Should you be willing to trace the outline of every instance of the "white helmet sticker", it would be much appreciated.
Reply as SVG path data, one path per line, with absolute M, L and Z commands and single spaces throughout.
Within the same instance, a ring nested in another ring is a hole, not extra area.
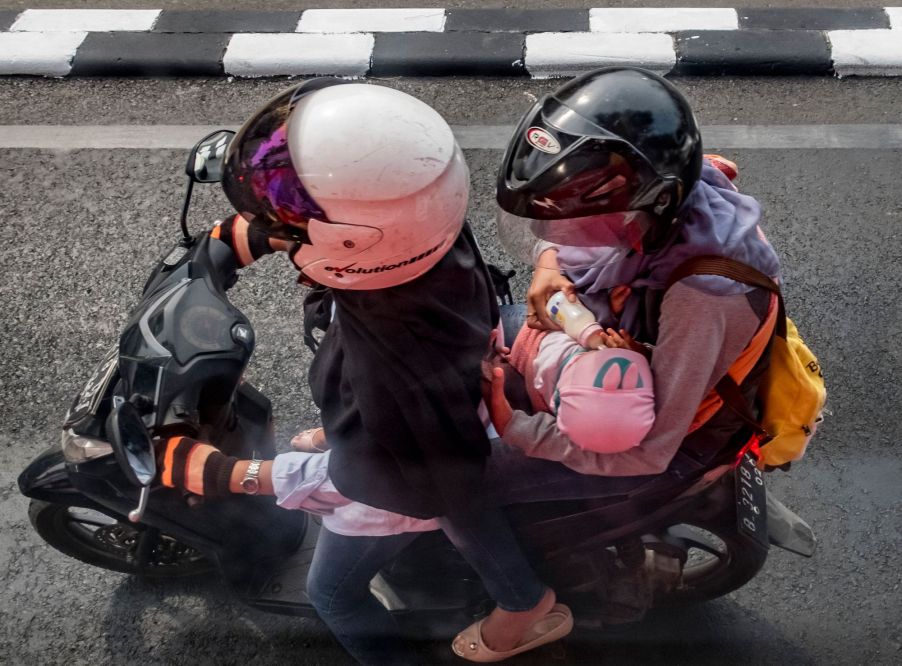
M 526 132 L 526 139 L 533 147 L 543 152 L 551 154 L 558 154 L 561 150 L 560 143 L 548 132 L 542 128 L 538 127 L 530 127 Z

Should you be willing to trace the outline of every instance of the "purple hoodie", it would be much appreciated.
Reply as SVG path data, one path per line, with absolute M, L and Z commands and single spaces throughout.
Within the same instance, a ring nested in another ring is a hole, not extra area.
M 739 193 L 724 174 L 705 160 L 700 178 L 680 210 L 680 231 L 667 246 L 649 256 L 632 252 L 624 259 L 611 261 L 620 252 L 611 248 L 560 246 L 557 257 L 560 266 L 576 286 L 582 300 L 603 326 L 622 327 L 635 334 L 642 311 L 642 296 L 636 293 L 631 295 L 619 320 L 610 310 L 607 290 L 616 286 L 663 288 L 673 270 L 687 259 L 701 255 L 717 255 L 732 258 L 750 265 L 771 277 L 779 278 L 780 266 L 775 252 L 760 230 L 761 206 L 753 197 Z M 749 292 L 752 287 L 718 276 L 692 276 L 685 281 L 689 286 L 714 295 L 732 295 Z

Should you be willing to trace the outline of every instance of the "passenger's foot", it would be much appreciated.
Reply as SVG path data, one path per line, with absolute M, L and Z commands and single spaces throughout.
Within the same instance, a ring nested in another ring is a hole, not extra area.
M 547 594 L 536 608 L 522 613 L 493 612 L 490 616 L 471 625 L 457 635 L 452 644 L 452 649 L 455 654 L 470 661 L 486 663 L 503 661 L 511 657 L 563 638 L 571 632 L 573 627 L 573 618 L 569 608 L 562 604 L 553 604 L 548 608 L 548 600 L 554 601 L 554 593 Z M 503 640 L 510 642 L 510 637 L 501 635 L 507 633 L 513 634 L 510 622 L 520 627 L 519 633 L 512 646 L 506 649 L 490 648 L 485 639 L 487 632 L 485 626 L 491 620 L 496 626 L 491 630 L 495 635 L 496 646 Z M 529 624 L 523 628 L 527 616 L 530 616 Z M 505 631 L 499 629 L 503 626 Z
M 556 600 L 555 592 L 549 588 L 538 605 L 531 610 L 519 612 L 511 612 L 496 608 L 484 621 L 481 628 L 482 638 L 485 645 L 495 652 L 505 652 L 514 648 L 520 643 L 525 633 L 554 607 Z
M 319 427 L 303 431 L 291 439 L 290 443 L 293 449 L 297 451 L 312 453 L 322 453 L 327 451 L 329 447 L 322 427 Z

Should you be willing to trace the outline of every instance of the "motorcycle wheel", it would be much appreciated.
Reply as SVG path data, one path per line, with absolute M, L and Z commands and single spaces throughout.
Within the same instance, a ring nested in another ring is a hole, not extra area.
M 745 585 L 762 569 L 767 556 L 767 549 L 751 545 L 740 537 L 734 525 L 690 524 L 681 524 L 670 527 L 667 531 L 670 535 L 679 539 L 685 546 L 687 553 L 687 560 L 683 567 L 682 580 L 678 587 L 656 599 L 655 606 L 665 606 L 685 605 L 707 601 L 727 594 Z
M 29 519 L 36 532 L 53 548 L 84 563 L 114 571 L 151 578 L 170 578 L 191 576 L 206 573 L 213 569 L 213 564 L 196 550 L 155 529 L 120 521 L 99 511 L 61 504 L 32 500 L 29 507 Z

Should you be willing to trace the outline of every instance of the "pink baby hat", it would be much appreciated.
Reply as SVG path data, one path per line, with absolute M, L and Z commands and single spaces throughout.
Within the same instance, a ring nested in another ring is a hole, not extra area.
M 625 349 L 602 348 L 577 354 L 565 366 L 558 381 L 555 401 L 558 428 L 572 441 L 583 449 L 600 453 L 615 453 L 627 450 L 638 445 L 653 426 L 655 411 L 652 374 L 647 361 L 641 354 Z

